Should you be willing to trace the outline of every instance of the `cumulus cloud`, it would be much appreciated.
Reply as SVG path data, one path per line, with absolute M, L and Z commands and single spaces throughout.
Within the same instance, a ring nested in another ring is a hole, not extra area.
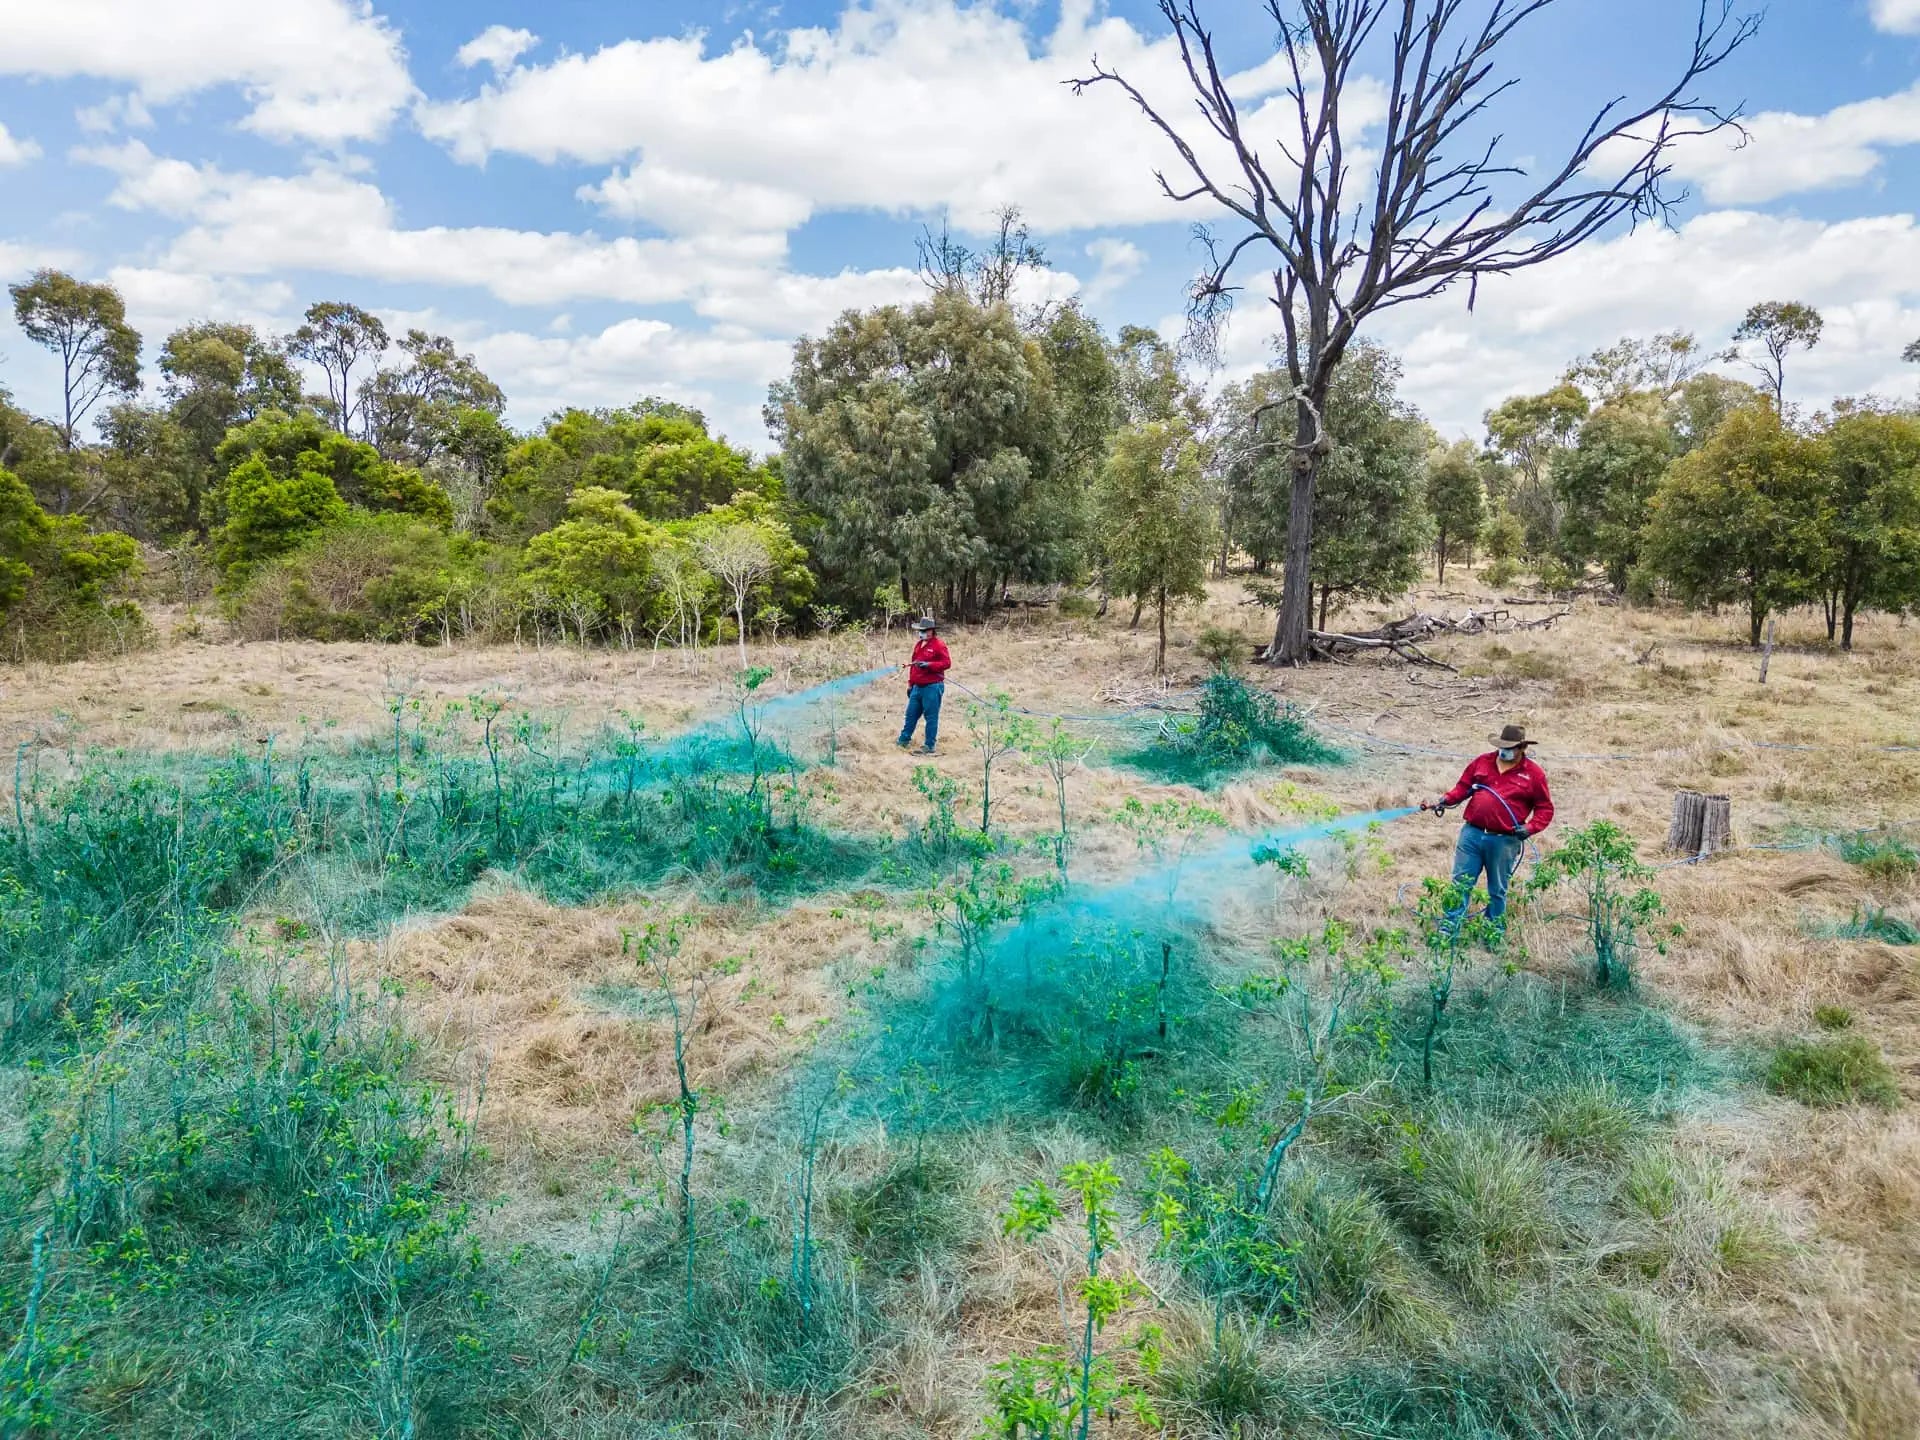
M 12 135 L 4 123 L 0 123 L 0 168 L 24 164 L 42 155 L 40 147 L 29 138 L 18 138 Z
M 495 24 L 487 28 L 461 48 L 456 55 L 456 62 L 468 69 L 485 63 L 497 73 L 510 68 L 521 55 L 538 43 L 538 38 L 532 31 Z
M 1846 104 L 1818 116 L 1779 111 L 1761 112 L 1743 121 L 1746 137 L 1730 132 L 1681 138 L 1672 152 L 1676 174 L 1698 185 L 1708 202 L 1718 205 L 1762 204 L 1794 193 L 1847 186 L 1871 178 L 1881 169 L 1888 149 L 1920 143 L 1920 84 L 1897 94 Z
M 107 135 L 122 129 L 149 129 L 154 123 L 150 111 L 137 93 L 110 96 L 96 105 L 79 108 L 75 113 L 75 122 L 83 132 L 94 135 Z
M 1920 0 L 1872 0 L 1872 19 L 1880 29 L 1897 34 L 1920 34 Z
M 1147 252 L 1130 241 L 1116 237 L 1102 237 L 1089 242 L 1084 252 L 1097 263 L 1097 269 L 1093 277 L 1086 282 L 1082 294 L 1089 304 L 1096 303 L 1118 290 L 1141 272 L 1148 260 Z
M 615 214 L 678 231 L 706 231 L 731 212 L 756 225 L 793 225 L 822 210 L 867 210 L 897 215 L 950 209 L 958 226 L 979 223 L 1000 205 L 1019 204 L 1037 229 L 1062 230 L 1167 219 L 1179 213 L 1151 177 L 1172 153 L 1119 92 L 1102 86 L 1076 97 L 1062 80 L 1085 73 L 1094 53 L 1151 92 L 1178 99 L 1188 88 L 1171 38 L 1148 39 L 1122 19 L 1095 15 L 1091 0 L 1067 0 L 1052 33 L 1036 41 L 1019 15 L 955 0 L 855 0 L 831 27 L 797 28 L 711 52 L 704 34 L 630 40 L 511 71 L 472 97 L 417 107 L 421 129 L 470 163 L 497 153 L 617 167 L 585 196 Z M 1271 99 L 1282 78 L 1270 63 L 1231 78 L 1252 134 L 1278 134 L 1285 103 Z M 1384 116 L 1381 89 L 1366 82 L 1349 99 L 1350 124 Z
M 123 208 L 152 211 L 181 220 L 186 227 L 166 247 L 160 267 L 195 274 L 262 276 L 288 270 L 305 270 L 403 283 L 473 287 L 512 304 L 543 305 L 591 298 L 645 306 L 685 302 L 781 264 L 786 254 L 783 236 L 750 235 L 652 240 L 494 227 L 404 227 L 392 202 L 377 186 L 338 169 L 315 168 L 293 176 L 242 175 L 155 155 L 139 141 L 113 148 L 78 151 L 75 157 L 112 168 L 121 178 L 110 200 Z
M 1548 388 L 1574 358 L 1626 335 L 1648 336 L 1676 328 L 1692 330 L 1710 348 L 1725 344 L 1749 305 L 1764 299 L 1799 299 L 1820 308 L 1828 324 L 1819 347 L 1789 362 L 1789 400 L 1818 407 L 1838 394 L 1910 394 L 1914 378 L 1900 362 L 1901 349 L 1920 333 L 1920 224 L 1909 214 L 1830 222 L 1744 211 L 1721 211 L 1698 216 L 1677 230 L 1650 228 L 1590 245 L 1551 265 L 1483 281 L 1471 314 L 1463 291 L 1381 316 L 1368 333 L 1402 357 L 1405 394 L 1447 435 L 1479 435 L 1483 412 L 1509 395 Z M 1238 378 L 1268 361 L 1273 328 L 1265 308 L 1249 296 L 1230 333 L 1225 378 Z
M 335 145 L 378 137 L 414 94 L 398 32 L 361 0 L 200 0 L 46 0 L 6 5 L 4 44 L 0 44 L 0 75 L 53 78 L 94 77 L 131 85 L 144 103 L 158 104 L 217 87 L 238 86 L 254 106 L 243 124 L 269 138 Z

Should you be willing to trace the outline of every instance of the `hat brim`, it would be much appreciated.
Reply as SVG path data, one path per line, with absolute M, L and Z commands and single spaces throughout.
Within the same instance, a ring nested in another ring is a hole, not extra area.
M 1490 742 L 1499 747 L 1525 749 L 1538 742 L 1528 739 L 1512 740 L 1500 735 L 1493 735 L 1488 737 Z

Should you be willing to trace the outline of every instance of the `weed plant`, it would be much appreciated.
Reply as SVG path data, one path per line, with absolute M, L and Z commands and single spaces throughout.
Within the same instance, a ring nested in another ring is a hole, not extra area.
M 1303 765 L 1336 763 L 1341 753 L 1314 734 L 1298 709 L 1222 668 L 1201 684 L 1198 713 L 1166 719 L 1145 747 L 1120 755 L 1120 762 L 1161 782 L 1213 787 L 1262 765 Z
M 1902 837 L 1890 834 L 1862 832 L 1839 837 L 1834 843 L 1842 859 L 1873 877 L 1882 880 L 1905 880 L 1920 872 L 1920 849 Z
M 1812 932 L 1824 938 L 1872 940 L 1899 946 L 1920 945 L 1920 926 L 1883 908 L 1869 903 L 1854 910 L 1847 920 L 1814 927 Z
M 1537 896 L 1563 886 L 1580 891 L 1585 908 L 1577 917 L 1585 923 L 1597 987 L 1630 987 L 1641 947 L 1650 941 L 1660 953 L 1665 953 L 1665 937 L 1654 930 L 1665 908 L 1659 893 L 1647 884 L 1654 872 L 1638 859 L 1633 839 L 1611 821 L 1600 820 L 1567 835 L 1559 846 L 1536 864 L 1527 885 L 1528 896 Z

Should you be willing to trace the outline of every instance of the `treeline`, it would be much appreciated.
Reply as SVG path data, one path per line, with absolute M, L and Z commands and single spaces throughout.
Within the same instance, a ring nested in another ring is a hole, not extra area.
M 1164 660 L 1167 614 L 1215 575 L 1246 566 L 1258 596 L 1284 547 L 1294 434 L 1288 377 L 1266 371 L 1207 400 L 1157 333 L 1128 327 L 1111 339 L 1076 304 L 1018 305 L 1017 277 L 1041 258 L 1022 230 L 1007 224 L 995 248 L 976 257 L 943 236 L 925 252 L 926 300 L 846 314 L 818 338 L 802 339 L 765 412 L 780 451 L 763 461 L 713 435 L 698 412 L 654 398 L 615 410 L 565 410 L 524 435 L 502 422 L 503 391 L 448 339 L 413 330 L 395 342 L 377 316 L 342 302 L 316 303 L 288 336 L 207 321 L 165 337 L 151 393 L 141 391 L 141 346 L 113 289 L 49 271 L 10 289 L 21 328 L 60 358 L 64 386 L 57 418 L 32 418 L 0 393 L 0 613 L 12 655 L 71 655 L 148 638 L 135 594 L 219 604 L 241 636 L 441 642 L 474 638 L 696 648 L 794 631 L 891 620 L 911 608 L 977 618 L 1019 585 L 1087 585 L 1157 614 Z M 1818 339 L 1818 317 L 1802 306 L 1758 307 L 1738 338 L 1759 344 L 1764 390 L 1704 369 L 1710 357 L 1687 335 L 1626 342 L 1581 360 L 1547 393 L 1512 399 L 1487 415 L 1487 442 L 1446 444 L 1399 394 L 1399 363 L 1378 345 L 1354 346 L 1324 407 L 1312 567 L 1318 623 L 1353 599 L 1393 600 L 1432 568 L 1486 560 L 1485 579 L 1504 586 L 1526 565 L 1557 590 L 1583 583 L 1593 567 L 1632 600 L 1746 605 L 1755 637 L 1771 609 L 1819 600 L 1844 645 L 1859 611 L 1920 604 L 1920 430 L 1912 417 L 1851 404 L 1803 425 L 1782 420 L 1785 355 Z

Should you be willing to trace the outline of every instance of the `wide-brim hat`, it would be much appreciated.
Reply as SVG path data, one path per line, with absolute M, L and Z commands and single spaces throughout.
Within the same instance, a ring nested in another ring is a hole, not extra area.
M 932 631 L 938 628 L 935 618 L 929 615 L 924 615 L 911 622 L 910 628 L 916 631 Z
M 1501 748 L 1525 748 L 1536 742 L 1529 741 L 1524 726 L 1508 724 L 1497 734 L 1488 738 Z

